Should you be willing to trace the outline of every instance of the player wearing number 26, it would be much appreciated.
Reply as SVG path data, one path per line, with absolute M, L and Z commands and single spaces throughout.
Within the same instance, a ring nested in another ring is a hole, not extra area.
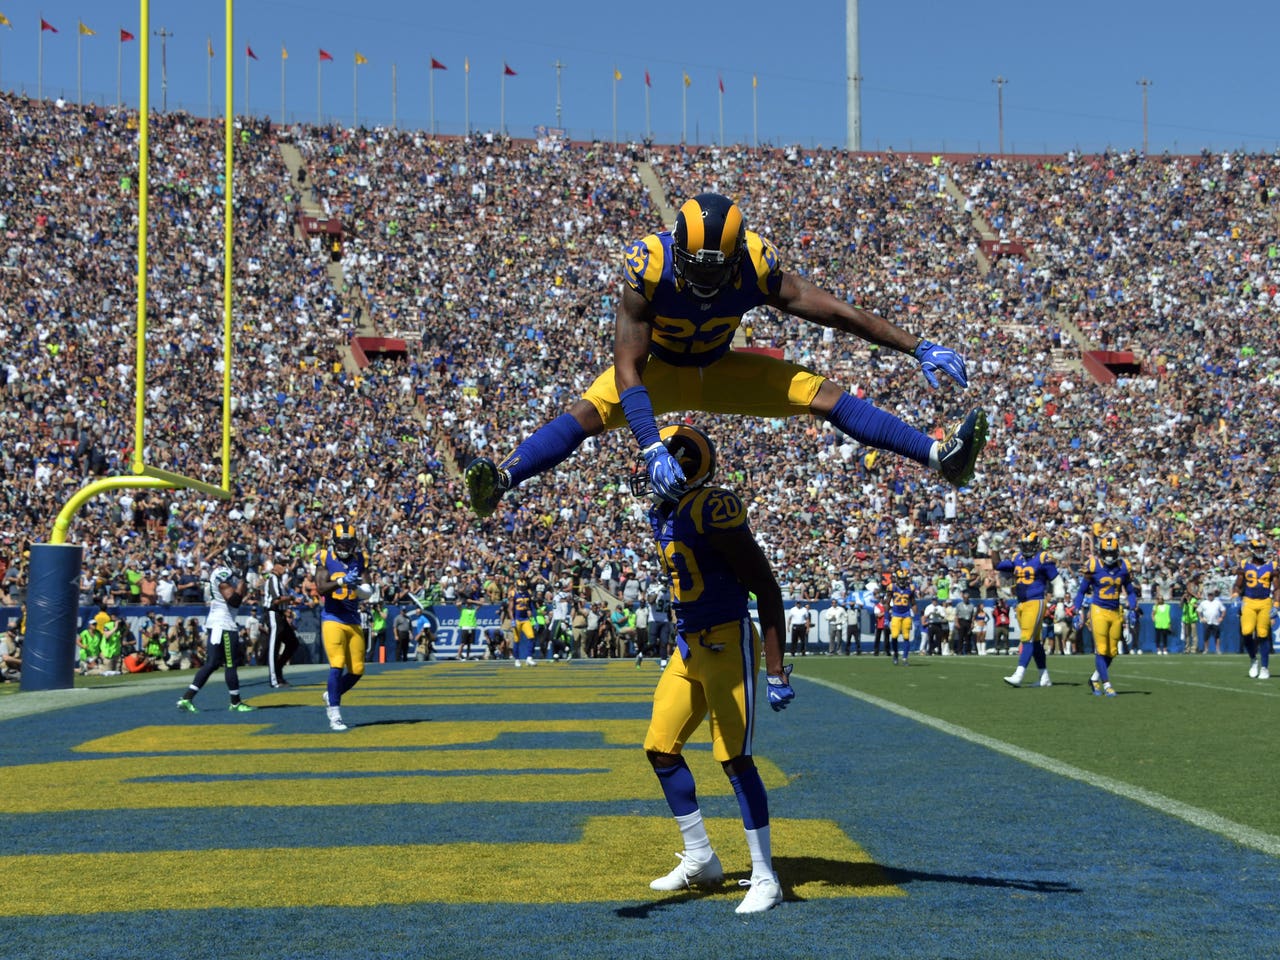
M 783 660 L 784 613 L 780 588 L 767 559 L 750 530 L 744 505 L 736 493 L 710 484 L 715 468 L 715 448 L 705 432 L 684 424 L 664 427 L 658 434 L 665 450 L 681 464 L 687 490 L 675 501 L 659 498 L 648 514 L 661 562 L 671 581 L 671 608 L 676 627 L 676 647 L 654 691 L 652 717 L 643 745 L 685 842 L 676 868 L 650 885 L 655 890 L 678 891 L 694 884 L 717 884 L 724 878 L 721 864 L 711 845 L 697 800 L 694 779 L 681 750 L 709 713 L 713 755 L 721 762 L 738 800 L 753 865 L 747 895 L 737 908 L 738 913 L 763 912 L 782 902 L 782 890 L 772 864 L 767 793 L 752 757 L 758 671 L 762 645 L 766 668 L 768 701 L 776 712 L 795 698 Z M 649 478 L 643 464 L 638 464 L 631 483 L 632 492 L 642 496 L 650 492 Z M 748 611 L 748 590 L 757 596 L 760 624 L 758 631 Z

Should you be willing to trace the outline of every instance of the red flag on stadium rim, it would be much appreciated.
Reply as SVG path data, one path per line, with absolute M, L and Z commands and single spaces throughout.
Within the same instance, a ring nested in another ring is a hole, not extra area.
M 42 18 L 41 19 L 41 30 L 42 32 L 46 31 L 56 33 L 60 32 L 54 26 Z
M 719 91 L 722 95 L 725 91 L 725 89 L 722 77 L 719 78 Z
M 319 60 L 323 62 L 324 61 L 331 61 L 335 58 L 328 52 L 322 48 L 319 51 Z
M 646 69 L 644 73 L 644 80 L 646 88 L 651 86 L 651 81 L 649 71 Z
M 515 76 L 518 74 L 504 61 L 504 76 Z
M 253 52 L 251 46 L 247 44 L 246 47 L 246 54 L 248 58 L 255 60 L 255 61 L 259 59 L 257 55 Z
M 126 42 L 135 40 L 134 34 L 122 28 L 120 30 L 120 42 Z
M 430 69 L 435 70 L 446 70 L 447 66 L 433 57 L 432 56 L 430 64 Z

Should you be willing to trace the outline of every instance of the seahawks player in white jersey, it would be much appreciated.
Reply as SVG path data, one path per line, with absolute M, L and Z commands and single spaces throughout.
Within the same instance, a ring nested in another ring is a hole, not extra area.
M 223 563 L 214 568 L 209 578 L 211 596 L 209 610 L 205 623 L 206 643 L 206 659 L 188 687 L 184 695 L 177 703 L 178 708 L 190 712 L 199 712 L 193 700 L 212 674 L 220 667 L 225 668 L 225 679 L 230 697 L 230 711 L 249 712 L 256 708 L 241 700 L 235 657 L 235 646 L 239 638 L 239 627 L 234 615 L 245 599 L 247 588 L 245 580 L 249 559 L 248 550 L 243 544 L 233 543 L 224 550 Z

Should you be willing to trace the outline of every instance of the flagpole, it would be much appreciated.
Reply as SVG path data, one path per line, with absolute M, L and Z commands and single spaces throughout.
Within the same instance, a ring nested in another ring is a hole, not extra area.
M 323 126 L 322 113 L 322 95 L 321 72 L 323 62 L 322 58 L 317 57 L 317 126 Z
M 612 142 L 616 146 L 618 141 L 617 132 L 617 92 L 618 72 L 615 64 L 613 76 L 612 91 L 612 112 L 613 134 Z
M 285 49 L 282 45 L 281 70 L 281 104 L 280 117 L 279 121 L 282 125 L 286 122 L 285 118 L 286 104 L 286 67 L 287 57 L 284 55 Z
M 207 37 L 207 50 L 211 53 L 207 57 L 207 119 L 210 123 L 212 119 L 212 66 L 213 62 L 211 37 Z
M 435 112 L 434 89 L 434 77 L 435 69 L 433 65 L 428 69 L 429 79 L 429 132 L 431 137 L 434 138 L 436 133 Z
M 469 109 L 469 58 L 464 58 L 464 121 L 465 135 L 469 136 L 470 132 Z
M 752 79 L 753 123 L 752 144 L 753 148 L 758 147 L 758 111 L 757 78 L 754 74 Z
M 397 129 L 397 66 L 393 61 L 392 66 L 392 129 Z
M 246 47 L 246 52 L 244 56 L 245 87 L 243 115 L 247 118 L 249 115 L 249 104 L 250 76 L 249 65 L 250 59 L 248 55 L 248 47 Z M 233 111 L 233 103 L 231 108 Z
M 682 121 L 681 144 L 687 143 L 687 90 L 689 85 L 687 73 L 684 76 L 684 82 L 682 88 Z
M 77 104 L 82 106 L 82 51 L 83 31 L 79 29 L 77 31 Z
M 644 90 L 645 104 L 645 130 L 646 140 L 652 140 L 650 117 L 650 88 L 648 80 L 648 75 L 646 70 L 646 82 Z
M 505 89 L 506 65 L 504 60 L 504 67 L 501 75 L 500 94 L 500 119 L 499 130 L 500 134 L 505 134 Z
M 123 38 L 118 36 L 117 76 L 117 110 L 121 106 L 122 96 L 122 64 Z
M 718 100 L 719 128 L 719 144 L 723 149 L 724 143 L 724 116 L 723 105 L 724 95 L 723 82 L 721 78 L 719 85 Z
M 358 127 L 358 60 L 353 60 L 353 129 Z
M 37 100 L 42 99 L 43 58 L 43 43 L 44 23 L 41 10 L 40 21 L 38 28 L 39 32 L 38 53 L 38 73 Z

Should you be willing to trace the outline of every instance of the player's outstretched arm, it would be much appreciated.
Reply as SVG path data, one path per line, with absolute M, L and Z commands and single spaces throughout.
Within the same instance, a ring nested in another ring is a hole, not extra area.
M 815 323 L 856 335 L 869 342 L 912 355 L 920 364 L 927 381 L 933 388 L 938 385 L 936 373 L 942 371 L 962 385 L 967 386 L 967 371 L 964 359 L 958 352 L 909 333 L 879 315 L 845 302 L 807 280 L 790 273 L 783 273 L 778 293 L 767 297 L 767 302 L 777 308 Z

